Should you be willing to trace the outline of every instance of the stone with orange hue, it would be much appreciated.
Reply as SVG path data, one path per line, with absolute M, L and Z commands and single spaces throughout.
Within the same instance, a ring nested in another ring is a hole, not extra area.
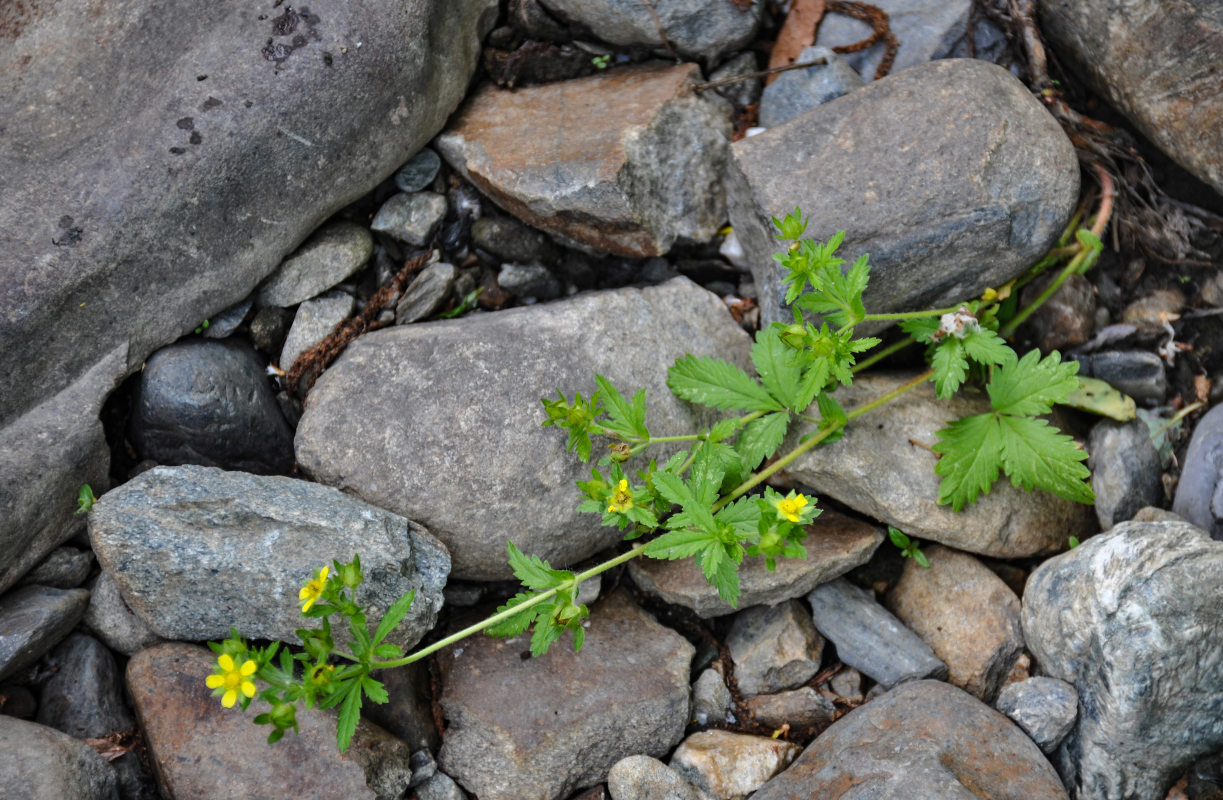
M 698 66 L 646 64 L 567 81 L 509 91 L 489 85 L 476 91 L 435 144 L 445 159 L 492 200 L 523 221 L 565 239 L 608 252 L 639 258 L 665 254 L 676 241 L 708 241 L 727 220 L 721 178 L 726 168 L 730 130 L 729 107 L 720 97 L 694 94 L 692 84 L 701 79 Z
M 761 605 L 771 605 L 807 594 L 818 585 L 832 580 L 869 560 L 883 539 L 883 534 L 874 525 L 825 509 L 812 525 L 807 526 L 808 535 L 803 543 L 808 557 L 800 559 L 777 558 L 775 571 L 769 571 L 764 558 L 746 557 L 739 568 L 740 590 L 739 608 Z M 637 559 L 629 562 L 629 569 L 635 583 L 644 590 L 669 603 L 686 606 L 705 619 L 734 613 L 738 610 L 721 600 L 715 587 L 709 584 L 698 566 L 690 559 L 671 561 Z
M 822 733 L 785 772 L 754 793 L 753 800 L 838 800 L 842 798 L 940 798 L 944 800 L 1065 800 L 1067 796 L 1057 774 L 1036 745 L 1010 720 L 959 689 L 938 681 L 923 680 L 907 683 L 850 712 Z
M 241 797 L 250 800 L 357 798 L 396 800 L 402 796 L 411 776 L 408 746 L 372 723 L 359 722 L 349 749 L 341 755 L 336 747 L 336 711 L 297 709 L 299 733 L 288 732 L 275 746 L 266 744 L 269 727 L 253 725 L 252 716 L 268 708 L 258 700 L 247 713 L 223 708 L 203 682 L 214 669 L 215 657 L 207 648 L 183 643 L 166 643 L 139 652 L 127 665 L 127 681 L 160 785 L 169 798 Z
M 671 768 L 716 800 L 742 800 L 788 766 L 802 752 L 799 746 L 782 740 L 715 729 L 711 729 L 690 735 L 676 750 L 668 764 Z

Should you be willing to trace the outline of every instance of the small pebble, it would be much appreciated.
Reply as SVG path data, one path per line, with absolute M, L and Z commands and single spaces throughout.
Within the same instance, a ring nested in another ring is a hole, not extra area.
M 428 148 L 424 148 L 405 163 L 394 175 L 394 181 L 400 192 L 411 193 L 427 188 L 432 183 L 440 170 L 441 160 L 437 153 Z

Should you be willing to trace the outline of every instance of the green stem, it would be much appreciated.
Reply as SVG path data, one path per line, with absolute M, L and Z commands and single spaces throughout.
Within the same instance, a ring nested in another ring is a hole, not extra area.
M 962 303 L 955 306 L 940 309 L 906 312 L 867 314 L 863 317 L 861 321 L 881 321 L 915 319 L 938 316 L 949 313 L 954 313 L 965 304 Z
M 870 367 L 893 354 L 915 343 L 913 339 L 906 338 L 896 342 L 855 364 L 851 371 L 856 374 Z
M 999 330 L 999 334 L 1002 338 L 1006 338 L 1013 334 L 1020 325 L 1055 294 L 1070 276 L 1079 272 L 1089 257 L 1099 252 L 1093 248 L 1084 247 L 1067 265 L 1033 302 L 1020 311 L 1004 326 Z

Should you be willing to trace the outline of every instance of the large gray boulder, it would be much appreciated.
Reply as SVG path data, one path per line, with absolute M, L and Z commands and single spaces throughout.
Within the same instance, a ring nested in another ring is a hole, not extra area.
M 566 450 L 566 432 L 540 426 L 545 417 L 539 398 L 581 392 L 587 398 L 595 390 L 594 373 L 603 374 L 629 396 L 638 388 L 647 388 L 647 423 L 654 436 L 690 433 L 699 425 L 693 409 L 673 396 L 665 385 L 667 368 L 685 352 L 722 357 L 746 366 L 751 342 L 714 295 L 683 278 L 658 286 L 584 294 L 567 301 L 454 320 L 399 326 L 358 338 L 316 384 L 298 428 L 295 444 L 299 465 L 316 479 L 422 523 L 451 550 L 454 577 L 479 580 L 510 578 L 506 557 L 506 541 L 562 567 L 618 542 L 624 531 L 601 525 L 599 515 L 577 513 L 582 498 L 573 481 L 590 479 L 590 467 Z
M 805 236 L 825 242 L 841 229 L 847 231 L 840 253 L 850 261 L 869 252 L 873 273 L 864 299 L 869 312 L 945 306 L 977 295 L 987 287 L 1003 284 L 1041 257 L 1060 234 L 1078 199 L 1079 168 L 1072 146 L 1054 119 L 1008 71 L 982 61 L 954 58 L 913 67 L 838 98 L 784 124 L 734 144 L 727 179 L 727 201 L 734 230 L 749 259 L 759 292 L 763 323 L 792 319 L 784 305 L 783 269 L 771 256 L 785 248 L 770 220 L 800 209 L 810 220 Z
M 1223 603 L 1223 584 L 1217 579 L 1223 567 L 1223 546 L 1197 527 L 1181 522 L 1124 522 L 1068 552 L 1043 563 L 1031 575 L 1024 591 L 1022 624 L 1028 647 L 1044 675 L 1070 682 L 1078 692 L 1078 721 L 1056 754 L 1055 763 L 1078 800 L 1121 800 L 1125 798 L 1163 798 L 1189 763 L 1223 746 L 1223 638 L 1219 633 L 1219 616 Z
M 242 0 L 211 2 L 124 0 L 109 4 L 100 24 L 94 4 L 81 0 L 39 4 L 39 14 L 6 13 L 0 60 L 5 90 L 0 96 L 0 172 L 6 179 L 0 202 L 0 432 L 0 592 L 68 536 L 76 489 L 85 481 L 102 488 L 107 474 L 107 452 L 97 413 L 106 393 L 156 349 L 245 297 L 324 219 L 374 186 L 433 136 L 463 96 L 497 6 L 493 0 L 412 0 L 398 4 L 362 0 L 296 12 L 287 6 L 264 14 Z
M 83 742 L 52 728 L 0 714 L 0 785 L 6 794 L 26 800 L 62 800 L 67 797 L 76 800 L 119 800 L 115 772 L 104 758 Z
M 1093 87 L 1125 114 L 1143 134 L 1181 165 L 1223 194 L 1223 75 L 1218 66 L 1223 47 L 1223 9 L 1213 0 L 1113 0 L 1102 4 L 1089 0 L 1038 0 L 1041 29 L 1060 53 L 1084 74 Z

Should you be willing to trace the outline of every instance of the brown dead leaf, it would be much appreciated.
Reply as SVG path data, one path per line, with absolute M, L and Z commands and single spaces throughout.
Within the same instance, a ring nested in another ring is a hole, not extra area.
M 779 33 L 771 53 L 768 65 L 770 69 L 791 64 L 797 62 L 802 50 L 814 43 L 818 26 L 824 14 L 826 0 L 794 0 L 790 10 Z M 766 85 L 775 80 L 776 74 L 766 77 Z
M 85 743 L 109 761 L 113 761 L 134 748 L 136 743 L 135 738 L 136 732 L 134 728 L 129 730 L 113 732 L 103 737 L 82 739 Z

